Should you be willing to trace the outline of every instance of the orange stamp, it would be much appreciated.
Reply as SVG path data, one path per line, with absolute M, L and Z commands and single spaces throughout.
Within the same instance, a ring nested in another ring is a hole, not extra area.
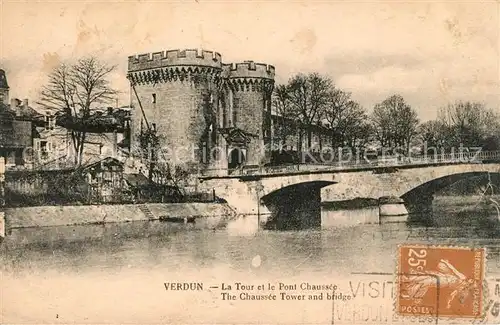
M 475 249 L 452 247 L 439 247 L 420 245 L 404 245 L 399 247 L 398 266 L 398 290 L 397 313 L 404 316 L 417 316 L 422 315 L 435 317 L 478 318 L 482 316 L 483 300 L 483 289 L 485 252 L 484 248 Z

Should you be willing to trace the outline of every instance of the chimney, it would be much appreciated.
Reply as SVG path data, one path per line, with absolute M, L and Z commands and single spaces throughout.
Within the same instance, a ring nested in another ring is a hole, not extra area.
M 16 98 L 12 98 L 11 101 L 10 109 L 14 112 L 17 117 L 21 116 L 21 107 L 19 105 L 19 100 Z
M 26 110 L 28 107 L 28 100 L 26 97 L 23 101 L 23 106 Z
M 118 141 L 117 132 L 118 131 L 114 130 L 111 136 L 112 148 L 112 153 L 114 158 L 117 158 L 118 150 Z

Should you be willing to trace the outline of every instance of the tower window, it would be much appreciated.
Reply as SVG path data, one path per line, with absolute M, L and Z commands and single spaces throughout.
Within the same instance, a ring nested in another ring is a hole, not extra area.
M 235 98 L 233 100 L 232 115 L 232 119 L 233 127 L 237 121 L 237 113 L 239 106 L 239 99 Z
M 154 92 L 152 95 L 152 103 L 155 104 L 156 102 L 156 95 Z
M 233 126 L 234 126 L 237 120 L 237 113 L 236 109 L 233 108 L 232 115 L 232 120 Z
M 155 133 L 156 131 L 156 123 L 152 123 L 152 129 Z

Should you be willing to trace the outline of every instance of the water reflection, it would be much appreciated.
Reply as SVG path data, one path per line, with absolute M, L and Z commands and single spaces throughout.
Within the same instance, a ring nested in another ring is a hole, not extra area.
M 312 267 L 327 270 L 348 271 L 354 264 L 363 267 L 360 257 L 364 257 L 364 263 L 371 266 L 379 264 L 377 261 L 367 262 L 366 256 L 383 256 L 392 257 L 398 244 L 405 242 L 450 243 L 461 243 L 467 245 L 489 245 L 496 248 L 500 235 L 497 225 L 483 223 L 470 214 L 468 224 L 458 216 L 454 224 L 449 222 L 431 226 L 420 223 L 346 226 L 320 231 L 261 231 L 252 236 L 228 236 L 224 230 L 216 231 L 188 230 L 182 225 L 174 225 L 158 222 L 141 222 L 95 226 L 79 226 L 33 229 L 15 229 L 12 234 L 3 241 L 1 248 L 2 269 L 9 271 L 31 270 L 35 268 L 45 270 L 54 268 L 80 272 L 94 267 L 117 268 L 130 267 L 163 267 L 167 269 L 181 268 L 186 265 L 195 268 L 209 267 L 216 264 L 229 265 L 233 268 L 248 268 L 247 262 L 259 254 L 262 258 L 261 269 L 272 271 L 286 270 L 295 265 L 301 269 Z M 495 258 L 495 248 L 491 256 Z M 384 257 L 379 262 L 384 265 Z M 448 220 L 453 217 L 447 214 Z
M 14 302 L 4 301 L 2 313 L 7 316 L 6 321 L 22 323 L 32 318 L 38 322 L 54 322 L 55 308 L 72 313 L 60 322 L 94 323 L 111 322 L 127 322 L 125 315 L 133 309 L 139 316 L 133 322 L 179 322 L 183 323 L 229 321 L 228 315 L 235 315 L 235 322 L 265 321 L 273 322 L 272 311 L 253 305 L 256 309 L 240 310 L 237 304 L 222 305 L 213 298 L 216 293 L 207 291 L 203 296 L 179 294 L 175 303 L 169 300 L 172 305 L 178 304 L 179 310 L 165 307 L 163 281 L 201 281 L 208 284 L 218 284 L 222 281 L 300 281 L 331 282 L 350 277 L 353 272 L 376 272 L 393 273 L 396 267 L 395 254 L 398 244 L 411 242 L 441 245 L 484 246 L 488 248 L 487 268 L 490 273 L 498 273 L 500 269 L 500 236 L 498 224 L 493 220 L 487 221 L 475 211 L 455 211 L 435 209 L 433 223 L 418 222 L 424 219 L 413 218 L 408 224 L 371 224 L 341 223 L 326 230 L 294 231 L 260 231 L 250 236 L 229 236 L 226 230 L 211 231 L 193 230 L 190 226 L 157 222 L 140 222 L 117 224 L 29 229 L 15 229 L 1 244 L 2 295 L 15 296 L 22 304 L 35 300 L 41 306 L 39 311 L 27 311 Z M 334 213 L 339 217 L 366 220 L 372 217 L 373 211 L 365 210 Z M 307 316 L 295 314 L 306 309 L 287 305 L 284 310 L 295 311 L 282 317 L 281 322 L 294 322 Z M 196 306 L 195 316 L 187 316 L 182 310 L 186 304 Z M 96 306 L 94 300 L 104 294 L 107 299 Z M 312 311 L 303 311 L 312 317 L 319 314 Z M 221 312 L 206 316 L 206 310 Z M 115 304 L 127 296 L 126 304 Z M 317 322 L 329 321 L 329 317 Z M 258 256 L 258 266 L 254 262 Z M 318 304 L 309 307 L 319 308 Z

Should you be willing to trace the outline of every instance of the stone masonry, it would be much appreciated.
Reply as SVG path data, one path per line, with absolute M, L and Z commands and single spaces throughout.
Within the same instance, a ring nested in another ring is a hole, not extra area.
M 199 169 L 208 168 L 228 168 L 232 150 L 237 149 L 243 157 L 238 166 L 263 164 L 269 158 L 264 146 L 269 143 L 270 126 L 271 96 L 274 85 L 275 67 L 251 61 L 233 64 L 224 64 L 219 53 L 209 51 L 187 49 L 189 50 L 171 50 L 128 57 L 128 76 L 131 86 L 132 121 L 131 126 L 131 149 L 139 148 L 139 135 L 146 130 L 155 131 L 160 141 L 160 147 L 162 152 L 158 152 L 159 158 L 173 161 L 177 165 L 188 165 Z

